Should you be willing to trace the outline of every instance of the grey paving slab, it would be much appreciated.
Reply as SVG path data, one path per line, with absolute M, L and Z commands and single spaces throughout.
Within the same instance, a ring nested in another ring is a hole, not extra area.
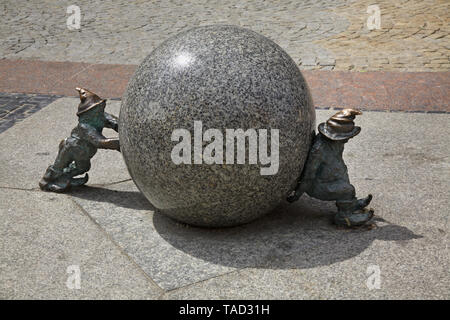
M 429 114 L 406 114 L 367 112 L 357 122 L 363 126 L 363 132 L 347 145 L 346 157 L 353 183 L 361 196 L 371 192 L 375 196 L 371 206 L 377 211 L 376 228 L 369 230 L 338 230 L 330 223 L 332 207 L 326 212 L 326 204 L 304 197 L 294 205 L 283 205 L 277 212 L 254 224 L 256 230 L 266 237 L 266 241 L 249 243 L 250 235 L 240 235 L 239 253 L 231 260 L 215 257 L 223 263 L 247 267 L 236 272 L 169 292 L 164 297 L 170 299 L 240 298 L 261 299 L 294 299 L 309 298 L 336 299 L 341 298 L 436 299 L 450 299 L 450 264 L 448 211 L 450 202 L 448 159 L 450 147 L 445 137 L 449 134 L 449 117 Z M 372 265 L 378 266 L 380 273 L 380 289 L 370 290 L 366 284 L 373 272 Z M 256 257 L 265 257 L 265 265 L 243 263 L 237 257 L 257 261 Z M 194 252 L 206 260 L 214 259 L 210 251 L 206 250 Z M 329 116 L 330 111 L 318 111 L 318 120 L 323 121 Z M 257 251 L 263 246 L 267 247 L 266 256 Z M 274 230 L 272 238 L 268 239 L 270 231 Z M 190 246 L 185 244 L 180 250 L 185 250 Z
M 173 291 L 164 296 L 169 299 L 240 298 L 260 299 L 343 298 L 388 298 L 392 299 L 435 298 L 448 299 L 450 295 L 448 236 L 449 180 L 448 162 L 449 146 L 445 139 L 449 126 L 449 118 L 445 116 L 420 114 L 392 114 L 366 112 L 359 122 L 363 127 L 363 132 L 348 145 L 346 156 L 353 182 L 362 195 L 370 191 L 375 197 L 372 204 L 377 214 L 377 228 L 370 230 L 337 230 L 330 226 L 328 213 L 313 212 L 315 208 L 325 209 L 325 204 L 304 197 L 297 204 L 280 208 L 280 216 L 292 215 L 289 226 L 293 225 L 297 232 L 296 242 L 272 252 L 273 262 L 264 267 L 252 267 Z M 371 274 L 369 268 L 374 265 L 380 268 L 380 289 L 369 290 L 366 284 Z M 317 120 L 322 121 L 329 115 L 330 111 L 319 111 Z M 279 240 L 286 236 L 285 229 Z
M 139 267 L 126 256 L 109 238 L 68 196 L 34 191 L 0 189 L 0 299 L 156 299 L 161 295 L 161 289 L 152 282 Z M 80 289 L 70 289 L 66 283 L 74 284 L 69 277 L 74 275 L 71 270 L 72 266 L 78 266 L 80 273 Z
M 448 259 L 442 251 L 443 245 L 438 241 L 445 241 L 442 234 L 433 240 L 420 238 L 405 240 L 380 239 L 372 242 L 370 246 L 358 255 L 350 259 L 328 265 L 303 269 L 299 268 L 283 269 L 259 268 L 249 268 L 166 293 L 162 298 L 169 299 L 449 299 Z M 380 268 L 380 289 L 370 289 L 367 284 L 374 275 L 373 266 Z M 343 243 L 337 254 L 344 252 L 350 243 Z M 386 226 L 384 233 L 388 234 L 397 230 Z M 351 240 L 360 241 L 365 238 L 351 235 Z
M 77 123 L 76 111 L 79 102 L 78 98 L 61 98 L 0 134 L 0 182 L 0 186 L 29 189 L 38 188 L 38 184 L 48 165 L 52 164 L 57 154 L 59 142 L 69 136 L 72 129 Z M 105 184 L 130 179 L 125 165 L 119 152 L 107 150 L 99 150 L 91 162 L 92 166 L 89 172 L 89 184 Z M 108 101 L 106 109 L 110 113 L 118 115 L 120 108 L 120 101 Z M 104 129 L 104 136 L 113 137 L 118 134 L 110 129 Z
M 450 146 L 448 139 L 450 132 L 450 115 L 444 114 L 365 112 L 357 121 L 362 128 L 361 134 L 349 142 L 344 155 L 349 163 L 350 178 L 357 184 L 357 192 L 361 196 L 370 192 L 374 193 L 373 207 L 379 206 L 383 210 L 380 215 L 391 222 L 399 224 L 407 220 L 409 226 L 426 226 L 436 229 L 448 230 L 449 226 L 450 191 L 450 168 L 449 164 Z
M 108 232 L 111 237 L 120 245 L 158 285 L 167 290 L 173 289 L 233 271 L 234 267 L 227 266 L 215 261 L 208 261 L 188 251 L 178 249 L 172 241 L 179 241 L 183 244 L 190 243 L 193 250 L 201 251 L 205 249 L 203 241 L 198 241 L 187 233 L 188 239 L 183 231 L 191 227 L 180 224 L 153 212 L 153 208 L 131 181 L 105 187 L 87 187 L 73 190 L 70 194 L 77 203 L 84 208 L 93 219 Z M 208 230 L 198 229 L 198 238 L 208 234 Z M 212 238 L 208 247 L 215 245 Z

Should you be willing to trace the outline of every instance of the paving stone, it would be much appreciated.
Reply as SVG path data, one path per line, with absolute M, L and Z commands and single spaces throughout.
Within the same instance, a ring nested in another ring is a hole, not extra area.
M 316 57 L 312 56 L 306 56 L 301 58 L 301 66 L 313 66 L 317 65 Z
M 69 193 L 73 198 L 100 226 L 106 230 L 109 234 L 123 249 L 158 285 L 166 290 L 170 290 L 233 271 L 236 269 L 213 261 L 206 261 L 185 250 L 178 249 L 176 243 L 178 241 L 190 247 L 193 252 L 207 250 L 218 253 L 223 250 L 220 242 L 212 240 L 205 248 L 205 242 L 198 239 L 208 240 L 208 235 L 216 232 L 207 229 L 193 228 L 197 231 L 193 236 L 183 230 L 192 228 L 173 221 L 160 214 L 154 214 L 153 208 L 131 181 L 102 188 L 94 187 L 80 188 Z
M 448 299 L 450 283 L 448 277 L 448 256 L 443 251 L 446 247 L 438 241 L 448 241 L 448 237 L 439 232 L 428 232 L 425 236 L 414 234 L 403 227 L 386 225 L 376 230 L 369 231 L 365 234 L 356 235 L 351 232 L 347 233 L 348 240 L 337 246 L 338 255 L 349 249 L 353 250 L 369 239 L 373 240 L 370 245 L 357 255 L 349 259 L 341 261 L 329 260 L 327 264 L 310 268 L 279 266 L 275 268 L 248 268 L 166 293 L 162 298 L 169 299 L 359 299 Z M 368 287 L 377 267 L 380 273 L 380 288 Z M 318 238 L 325 243 L 335 240 L 329 237 L 322 238 L 322 234 L 311 235 L 311 242 Z M 316 250 L 316 255 L 323 255 L 322 246 Z M 391 236 L 397 232 L 396 238 Z
M 32 191 L 12 190 L 1 188 L 0 193 L 0 233 L 2 240 L 0 244 L 0 299 L 157 299 L 163 291 L 151 281 L 106 235 L 68 196 Z M 78 268 L 80 275 L 80 288 L 68 287 L 66 283 L 75 284 L 68 278 L 75 273 L 67 268 Z

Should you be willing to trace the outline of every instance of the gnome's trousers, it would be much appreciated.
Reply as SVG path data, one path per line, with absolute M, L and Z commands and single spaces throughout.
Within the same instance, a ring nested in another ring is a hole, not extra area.
M 96 153 L 96 149 L 78 139 L 73 137 L 69 137 L 61 141 L 59 147 L 59 151 L 53 166 L 55 170 L 63 172 L 69 176 L 72 177 L 82 174 L 86 172 L 90 169 L 91 165 L 90 160 Z
M 354 186 L 350 184 L 347 179 L 338 180 L 338 181 L 322 183 L 318 181 L 312 184 L 310 190 L 305 191 L 310 195 L 315 198 L 326 201 L 336 201 L 336 205 L 338 209 L 337 219 L 342 218 L 348 217 L 352 215 L 354 211 L 360 209 L 361 205 L 357 199 Z
M 348 180 L 341 180 L 330 182 L 326 182 L 316 181 L 310 184 L 310 188 L 306 192 L 311 196 L 318 199 L 326 201 L 338 201 L 342 200 L 346 201 L 356 199 L 355 196 L 356 195 L 354 186 L 349 183 Z

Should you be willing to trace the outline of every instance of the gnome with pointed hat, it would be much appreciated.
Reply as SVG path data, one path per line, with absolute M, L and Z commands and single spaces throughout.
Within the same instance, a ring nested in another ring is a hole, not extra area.
M 91 168 L 90 160 L 95 154 L 98 148 L 105 149 L 110 149 L 120 151 L 119 138 L 107 138 L 102 135 L 102 130 L 106 127 L 118 131 L 118 118 L 105 112 L 106 100 L 101 98 L 94 93 L 82 88 L 76 88 L 79 94 L 80 100 L 77 113 L 79 120 L 79 124 L 71 131 L 71 136 L 61 141 L 59 145 L 59 151 L 54 164 L 49 166 L 39 184 L 40 188 L 45 191 L 62 192 L 66 191 L 71 187 L 85 184 L 88 180 L 88 175 L 86 172 Z M 74 177 L 86 173 L 83 177 L 79 178 Z
M 338 211 L 334 219 L 336 225 L 355 226 L 362 225 L 369 221 L 373 215 L 373 210 L 367 208 L 373 196 L 369 194 L 366 198 L 360 199 L 356 199 L 354 186 L 350 183 L 346 166 L 342 157 L 345 143 L 351 138 L 357 135 L 361 131 L 360 127 L 354 125 L 355 116 L 363 114 L 358 110 L 350 109 L 344 109 L 335 114 L 325 123 L 321 123 L 318 128 L 319 132 L 315 137 L 304 168 L 299 180 L 298 184 L 292 195 L 287 198 L 288 202 L 293 202 L 299 199 L 304 192 L 313 197 L 321 200 L 330 201 L 335 201 Z

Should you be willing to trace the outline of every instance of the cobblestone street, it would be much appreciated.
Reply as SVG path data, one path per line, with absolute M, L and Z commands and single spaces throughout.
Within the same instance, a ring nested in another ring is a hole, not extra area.
M 336 61 L 335 70 L 353 70 L 357 71 L 370 70 L 375 71 L 379 70 L 386 71 L 441 71 L 450 70 L 450 1 L 446 0 L 422 1 L 418 0 L 396 1 L 382 0 L 378 1 L 364 0 L 341 6 L 333 10 L 336 15 L 346 18 L 350 23 L 346 31 L 334 36 L 319 40 L 315 43 L 331 51 Z M 362 14 L 369 4 L 377 3 L 381 11 L 381 29 L 369 31 L 366 26 L 366 16 Z
M 252 29 L 269 37 L 286 50 L 302 69 L 349 70 L 445 71 L 450 69 L 450 40 L 449 35 L 450 13 L 450 2 L 446 0 L 420 0 L 396 1 L 381 0 L 376 2 L 381 10 L 381 29 L 369 31 L 366 24 L 368 17 L 367 8 L 373 1 L 316 0 L 296 1 L 247 1 L 225 0 L 203 1 L 81 1 L 7 0 L 0 4 L 2 25 L 0 29 L 0 57 L 8 59 L 30 59 L 98 63 L 137 64 L 162 41 L 179 32 L 198 25 L 217 24 L 234 24 Z M 65 23 L 70 15 L 66 13 L 67 6 L 77 4 L 81 10 L 81 29 L 69 31 Z

